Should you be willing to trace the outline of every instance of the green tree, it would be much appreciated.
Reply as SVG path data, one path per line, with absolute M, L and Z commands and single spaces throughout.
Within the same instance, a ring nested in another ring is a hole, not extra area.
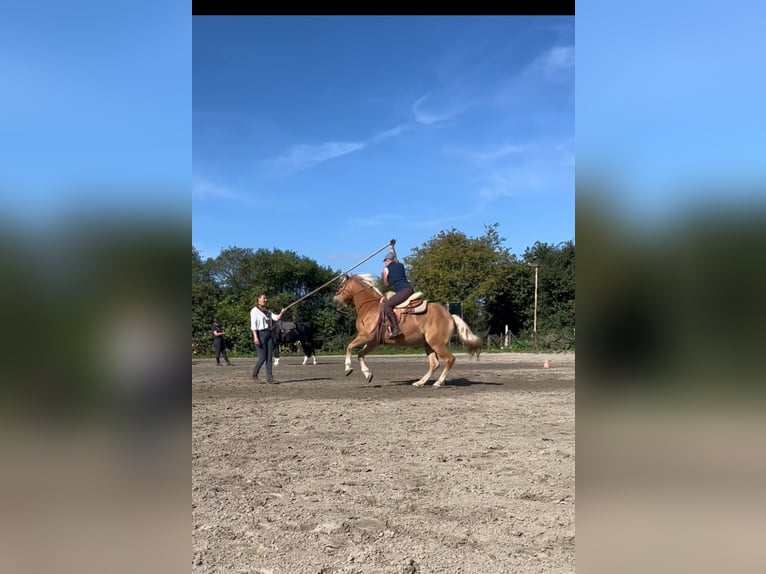
M 295 302 L 319 288 L 338 274 L 330 269 L 319 265 L 314 261 L 290 251 L 260 249 L 256 250 L 230 247 L 221 252 L 218 257 L 201 262 L 198 253 L 193 248 L 193 318 L 193 340 L 204 341 L 210 340 L 209 329 L 213 316 L 220 317 L 235 352 L 252 353 L 252 336 L 249 329 L 249 313 L 258 294 L 267 293 L 270 299 L 268 307 L 276 311 Z M 324 335 L 322 329 L 331 322 L 325 316 L 325 309 L 332 306 L 332 286 L 329 285 L 291 308 L 284 318 L 312 323 L 319 338 Z
M 497 231 L 498 223 L 485 227 L 485 234 L 477 238 L 470 238 L 455 228 L 441 232 L 420 247 L 413 250 L 413 254 L 403 260 L 409 268 L 409 276 L 415 289 L 424 292 L 428 299 L 446 304 L 452 302 L 461 302 L 463 315 L 475 331 L 479 332 L 496 328 L 500 318 L 492 316 L 492 310 L 496 309 L 495 300 L 505 290 L 504 283 L 512 271 L 515 258 L 502 244 L 504 240 Z
M 486 303 L 486 309 L 492 319 L 490 323 L 490 332 L 499 335 L 505 334 L 506 325 L 513 336 L 521 336 L 523 332 L 531 331 L 534 294 L 533 290 L 534 282 L 532 269 L 523 263 L 514 262 L 499 266 L 492 297 Z
M 538 242 L 526 250 L 521 261 L 507 249 L 495 223 L 486 227 L 483 236 L 472 238 L 454 228 L 439 233 L 404 258 L 412 284 L 430 300 L 444 304 L 461 302 L 463 317 L 477 334 L 501 335 L 507 326 L 515 336 L 526 338 L 533 328 L 534 293 L 534 271 L 530 264 L 539 264 L 538 309 L 538 333 L 567 331 L 572 337 L 574 326 L 574 241 L 565 242 L 556 246 Z M 249 312 L 258 294 L 264 292 L 270 295 L 269 306 L 275 311 L 288 306 L 311 294 L 288 310 L 285 319 L 310 323 L 314 328 L 318 349 L 334 352 L 342 351 L 355 332 L 353 311 L 335 309 L 331 301 L 338 284 L 330 282 L 340 274 L 292 251 L 228 247 L 215 258 L 203 261 L 198 251 L 192 246 L 192 344 L 199 352 L 209 353 L 212 347 L 211 322 L 214 317 L 221 319 L 235 353 L 253 354 L 254 350 L 249 325 Z
M 215 281 L 208 264 L 202 261 L 201 255 L 196 248 L 192 245 L 192 352 L 206 354 L 212 350 L 212 321 L 217 312 L 218 301 L 221 295 L 221 290 Z
M 575 246 L 573 240 L 554 245 L 538 242 L 524 251 L 523 260 L 527 265 L 538 265 L 538 320 L 537 328 L 538 334 L 551 340 L 573 341 L 575 324 Z M 534 282 L 534 271 L 529 267 Z M 528 330 L 532 331 L 532 326 L 528 325 Z

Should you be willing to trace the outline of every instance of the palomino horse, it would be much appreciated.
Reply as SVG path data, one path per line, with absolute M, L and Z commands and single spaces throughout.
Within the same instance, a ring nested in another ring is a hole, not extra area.
M 279 350 L 281 345 L 290 345 L 294 348 L 296 343 L 299 342 L 304 353 L 303 366 L 311 359 L 313 359 L 313 364 L 317 365 L 314 340 L 313 329 L 310 324 L 302 322 L 291 322 L 279 320 L 275 322 L 272 332 L 275 345 L 275 353 L 274 364 L 279 365 Z
M 482 346 L 481 338 L 472 333 L 467 324 L 458 315 L 450 315 L 443 305 L 427 301 L 425 311 L 421 313 L 409 313 L 405 311 L 399 316 L 399 324 L 402 334 L 393 339 L 386 333 L 383 345 L 409 346 L 424 345 L 429 361 L 429 369 L 413 386 L 422 388 L 439 366 L 439 358 L 445 362 L 443 371 L 433 386 L 441 388 L 455 361 L 454 355 L 448 351 L 447 345 L 456 327 L 461 340 L 468 350 L 470 358 L 475 353 L 478 359 Z M 351 354 L 353 348 L 363 345 L 358 354 L 358 358 L 362 372 L 369 383 L 374 377 L 366 365 L 365 355 L 380 344 L 378 329 L 381 318 L 381 294 L 370 275 L 346 275 L 333 299 L 336 307 L 354 302 L 357 317 L 356 322 L 357 336 L 348 344 L 345 362 L 345 375 L 348 376 L 353 370 L 351 366 Z

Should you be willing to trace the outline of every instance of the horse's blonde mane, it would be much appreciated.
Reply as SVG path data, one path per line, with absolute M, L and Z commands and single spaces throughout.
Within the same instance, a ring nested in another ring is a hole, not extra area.
M 379 296 L 384 296 L 378 284 L 378 278 L 371 274 L 357 274 L 356 276 L 365 284 L 369 287 L 376 291 Z

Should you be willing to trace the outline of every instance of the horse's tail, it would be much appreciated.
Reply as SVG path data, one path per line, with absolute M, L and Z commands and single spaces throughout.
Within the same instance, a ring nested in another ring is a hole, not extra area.
M 482 338 L 474 334 L 466 323 L 458 315 L 452 314 L 452 317 L 457 328 L 458 334 L 462 342 L 466 347 L 469 353 L 469 359 L 475 354 L 478 361 L 483 346 Z

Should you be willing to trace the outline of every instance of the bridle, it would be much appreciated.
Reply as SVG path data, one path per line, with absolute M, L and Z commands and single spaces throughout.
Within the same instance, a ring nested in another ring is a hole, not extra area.
M 341 294 L 348 294 L 353 301 L 353 298 L 354 292 L 349 289 L 347 285 L 349 279 L 345 279 L 340 286 L 338 290 L 335 295 L 336 298 L 341 296 Z

